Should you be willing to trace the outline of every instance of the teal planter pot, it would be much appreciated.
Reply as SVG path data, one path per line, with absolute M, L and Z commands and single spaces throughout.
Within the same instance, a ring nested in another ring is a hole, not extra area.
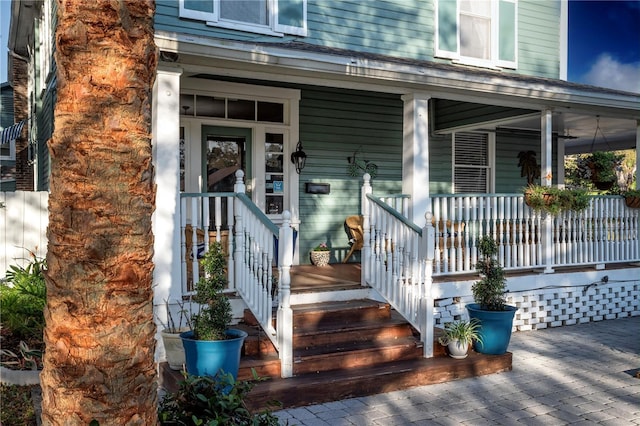
M 193 331 L 187 331 L 180 334 L 185 351 L 186 367 L 188 373 L 194 375 L 215 377 L 221 370 L 225 373 L 231 373 L 235 381 L 237 379 L 243 343 L 248 334 L 243 331 L 235 329 L 230 329 L 226 332 L 229 339 L 216 341 L 196 340 L 193 337 Z
M 486 354 L 498 355 L 506 353 L 510 340 L 514 317 L 517 307 L 506 305 L 504 311 L 491 311 L 480 309 L 480 304 L 468 304 L 466 307 L 471 319 L 477 319 L 480 323 L 479 334 L 482 338 L 482 343 L 474 342 L 474 350 L 479 353 Z

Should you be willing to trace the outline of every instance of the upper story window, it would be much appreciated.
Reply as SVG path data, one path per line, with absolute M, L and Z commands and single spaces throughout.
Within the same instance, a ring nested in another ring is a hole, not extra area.
M 307 36 L 307 0 L 179 0 L 179 17 L 205 21 L 207 25 L 257 33 L 281 36 L 287 34 Z
M 455 60 L 460 63 L 485 67 L 517 68 L 517 0 L 437 0 L 437 9 L 436 56 Z

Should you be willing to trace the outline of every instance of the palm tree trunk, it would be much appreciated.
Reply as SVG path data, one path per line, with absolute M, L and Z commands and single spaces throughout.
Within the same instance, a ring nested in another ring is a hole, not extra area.
M 157 384 L 154 357 L 155 346 L 152 297 L 153 245 L 151 218 L 154 209 L 155 191 L 151 158 L 151 95 L 157 60 L 153 36 L 154 0 L 58 0 L 58 19 L 56 33 L 57 97 L 55 111 L 55 131 L 50 141 L 51 167 L 49 207 L 47 293 L 44 367 L 41 377 L 43 400 L 43 424 L 88 424 L 95 419 L 102 425 L 155 425 L 157 421 Z

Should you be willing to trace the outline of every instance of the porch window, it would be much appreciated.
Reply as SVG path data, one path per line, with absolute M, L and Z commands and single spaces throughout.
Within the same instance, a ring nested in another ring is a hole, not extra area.
M 267 214 L 281 214 L 284 209 L 284 138 L 283 134 L 271 133 L 266 133 L 265 138 L 265 205 Z
M 292 34 L 302 36 L 307 36 L 307 0 L 179 0 L 179 17 L 184 18 L 205 21 L 207 25 L 257 33 L 272 35 Z
M 437 0 L 437 7 L 436 56 L 451 59 L 463 63 L 479 66 L 513 68 L 517 67 L 516 49 L 517 43 L 517 0 Z
M 453 147 L 454 161 L 454 193 L 490 193 L 489 139 L 488 135 L 484 133 L 478 133 L 463 132 L 455 134 Z
M 180 97 L 180 107 L 181 115 L 188 116 L 218 118 L 236 120 L 254 121 L 276 123 L 284 123 L 284 104 L 276 102 L 269 102 L 235 98 L 216 97 L 212 96 L 188 94 L 182 94 Z

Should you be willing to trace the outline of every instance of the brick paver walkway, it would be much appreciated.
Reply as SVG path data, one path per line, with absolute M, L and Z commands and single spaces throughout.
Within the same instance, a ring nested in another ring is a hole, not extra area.
M 513 334 L 509 350 L 513 352 L 513 371 L 441 384 L 418 387 L 406 390 L 280 411 L 276 413 L 282 424 L 311 426 L 320 425 L 340 426 L 345 425 L 549 425 L 640 425 L 640 379 L 633 377 L 631 370 L 640 369 L 640 316 Z

